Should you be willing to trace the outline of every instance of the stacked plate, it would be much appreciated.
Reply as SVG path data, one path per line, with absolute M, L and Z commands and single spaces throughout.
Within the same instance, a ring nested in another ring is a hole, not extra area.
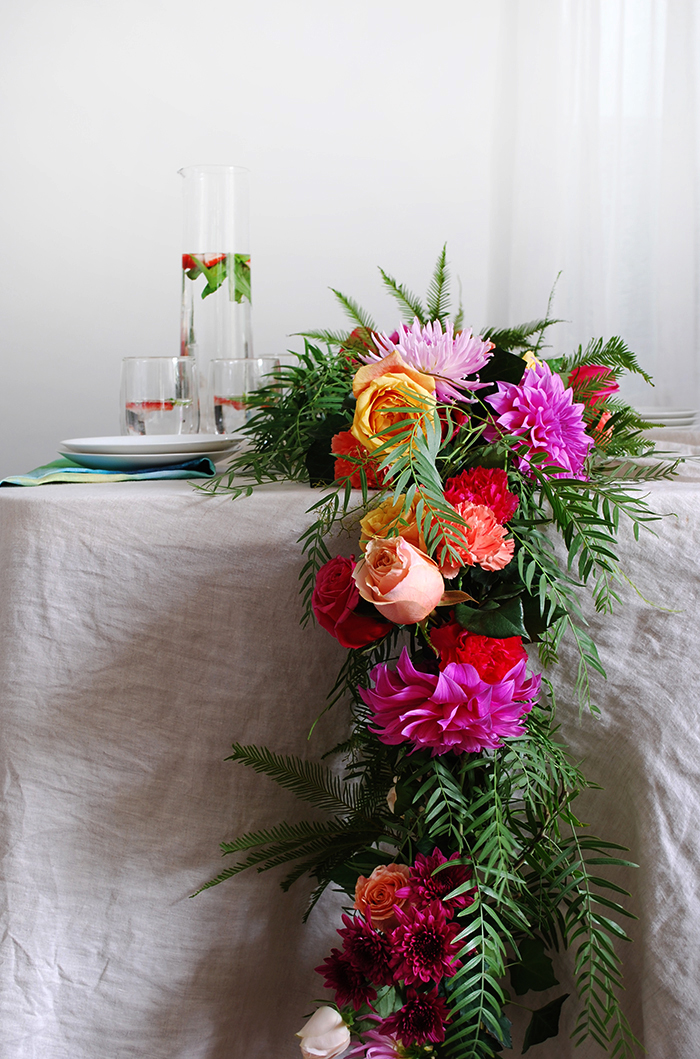
M 662 426 L 672 428 L 689 428 L 696 424 L 697 410 L 672 408 L 655 407 L 653 408 L 639 408 L 638 412 L 642 419 L 656 426 Z
M 61 455 L 87 468 L 118 471 L 143 470 L 180 464 L 199 458 L 208 458 L 215 462 L 223 458 L 241 444 L 241 439 L 232 435 L 196 435 L 183 435 L 117 436 L 67 439 L 61 443 Z

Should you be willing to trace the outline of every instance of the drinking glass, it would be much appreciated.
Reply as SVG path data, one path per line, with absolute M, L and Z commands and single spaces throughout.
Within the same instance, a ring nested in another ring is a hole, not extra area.
M 185 434 L 197 433 L 199 429 L 198 377 L 196 362 L 192 357 L 128 357 L 123 359 L 121 390 L 121 433 L 138 435 Z
M 271 381 L 265 377 L 280 367 L 279 358 L 263 357 L 261 358 L 221 358 L 211 361 L 209 367 L 208 414 L 211 418 L 210 425 L 215 433 L 230 434 L 242 426 L 253 413 L 247 407 L 248 394 Z

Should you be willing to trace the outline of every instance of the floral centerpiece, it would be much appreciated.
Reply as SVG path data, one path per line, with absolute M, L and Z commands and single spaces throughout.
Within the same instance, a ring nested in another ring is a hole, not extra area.
M 392 334 L 385 333 L 350 299 L 335 291 L 356 327 L 350 332 L 309 332 L 304 353 L 251 399 L 256 412 L 244 430 L 251 444 L 212 486 L 240 496 L 265 481 L 289 478 L 324 487 L 302 541 L 306 557 L 301 576 L 306 611 L 349 652 L 329 697 L 329 707 L 347 703 L 353 721 L 349 740 L 335 748 L 337 768 L 235 743 L 232 758 L 274 779 L 328 815 L 326 822 L 283 823 L 221 846 L 237 860 L 208 886 L 253 866 L 262 871 L 289 861 L 284 890 L 304 875 L 314 880 L 309 912 L 330 884 L 348 896 L 336 944 L 318 970 L 327 998 L 299 1033 L 303 1057 L 486 1059 L 511 1046 L 509 1008 L 514 996 L 557 985 L 549 952 L 563 946 L 572 949 L 580 1010 L 573 1035 L 577 1043 L 589 1035 L 618 1057 L 632 1054 L 637 1044 L 620 1007 L 621 970 L 615 942 L 623 938 L 621 888 L 606 877 L 605 868 L 626 863 L 620 846 L 589 835 L 576 817 L 575 800 L 589 785 L 558 736 L 554 688 L 544 674 L 555 663 L 562 636 L 570 637 L 579 652 L 577 696 L 591 710 L 589 673 L 604 671 L 581 609 L 580 591 L 588 585 L 598 610 L 611 612 L 622 577 L 614 548 L 620 518 L 631 519 L 636 533 L 654 518 L 635 484 L 674 473 L 674 465 L 640 459 L 653 452 L 638 414 L 618 398 L 618 380 L 625 371 L 645 375 L 620 338 L 593 341 L 570 356 L 542 356 L 551 316 L 520 327 L 474 334 L 448 312 L 448 272 L 443 248 L 424 304 L 388 275 L 381 273 L 405 320 Z M 523 1050 L 557 1033 L 564 993 L 533 1012 Z M 340 526 L 357 529 L 355 554 L 331 555 L 327 541 Z

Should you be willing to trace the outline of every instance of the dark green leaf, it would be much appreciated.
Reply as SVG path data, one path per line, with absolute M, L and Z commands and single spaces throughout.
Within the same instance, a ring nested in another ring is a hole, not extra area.
M 546 954 L 544 942 L 538 938 L 525 938 L 518 946 L 521 958 L 520 963 L 511 966 L 510 971 L 511 982 L 516 995 L 522 995 L 529 991 L 541 991 L 558 984 L 558 980 L 554 976 L 552 961 Z
M 566 993 L 559 997 L 542 1008 L 534 1011 L 525 1035 L 521 1054 L 525 1054 L 532 1046 L 558 1035 L 560 1014 L 563 1004 L 570 994 Z
M 487 606 L 477 609 L 461 603 L 455 607 L 455 618 L 462 627 L 473 633 L 498 638 L 505 638 L 518 635 L 527 638 L 528 634 L 523 622 L 523 609 L 521 596 L 506 600 L 502 605 L 491 608 Z

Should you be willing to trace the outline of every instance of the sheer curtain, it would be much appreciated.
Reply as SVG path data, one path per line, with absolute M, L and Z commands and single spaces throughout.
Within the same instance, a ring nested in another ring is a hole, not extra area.
M 639 406 L 699 407 L 698 347 L 700 342 L 699 313 L 698 115 L 700 106 L 700 3 L 696 0 L 537 0 L 513 0 L 501 6 L 502 76 L 495 102 L 488 319 L 516 323 L 544 309 L 543 296 L 561 269 L 552 314 L 566 321 L 551 331 L 554 349 L 568 349 L 591 336 L 621 334 L 656 380 L 655 390 L 632 381 L 625 394 Z

